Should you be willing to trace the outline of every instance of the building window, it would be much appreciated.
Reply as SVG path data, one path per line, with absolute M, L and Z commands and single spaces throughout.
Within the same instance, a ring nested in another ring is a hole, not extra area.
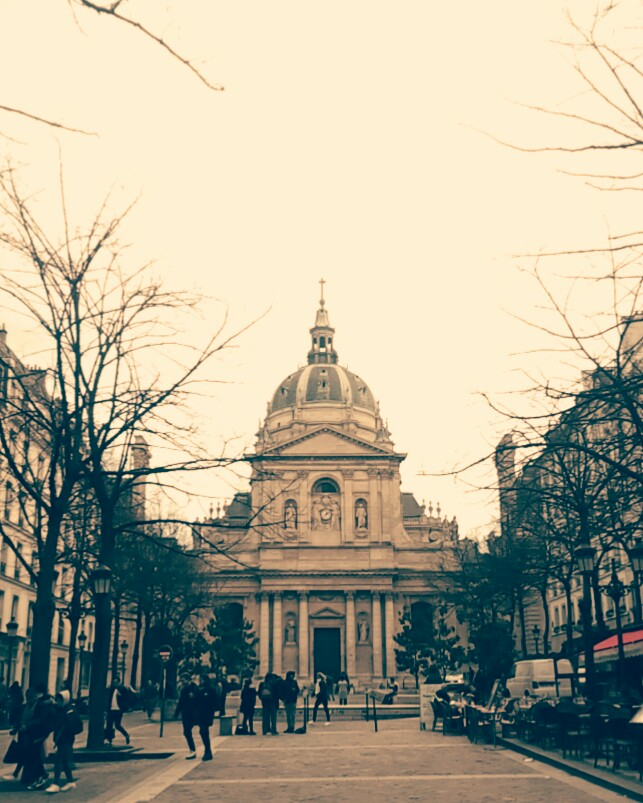
M 2 544 L 0 547 L 0 574 L 6 574 L 7 565 L 8 545 L 3 538 Z
M 14 573 L 14 580 L 21 580 L 21 574 L 22 566 L 19 555 L 21 557 L 23 545 L 19 543 L 16 545 L 17 553 L 15 556 Z
M 19 605 L 19 598 L 17 595 L 13 595 L 11 610 L 11 615 L 10 619 L 17 621 L 18 617 Z
M 11 517 L 14 500 L 14 490 L 12 484 L 8 481 L 5 486 L 4 518 L 8 521 L 11 521 Z
M 20 492 L 18 495 L 18 526 L 23 527 L 25 526 L 25 514 L 26 496 L 24 492 Z
M 27 637 L 31 636 L 33 628 L 34 611 L 35 607 L 34 602 L 30 601 L 28 607 L 28 615 L 26 633 Z
M 5 591 L 0 591 L 0 625 L 3 625 L 4 608 Z
M 59 613 L 58 616 L 57 639 L 57 645 L 64 645 L 64 630 L 65 632 L 64 623 L 65 623 L 62 614 Z

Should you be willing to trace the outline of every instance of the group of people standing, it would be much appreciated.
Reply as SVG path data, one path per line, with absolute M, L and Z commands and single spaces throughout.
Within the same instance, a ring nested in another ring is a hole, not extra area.
M 255 689 L 250 678 L 245 679 L 241 693 L 240 710 L 243 718 L 237 730 L 239 734 L 255 735 L 253 720 L 257 699 L 261 702 L 262 716 L 262 735 L 277 735 L 277 720 L 280 703 L 283 702 L 286 718 L 286 733 L 294 733 L 298 698 L 302 691 L 295 677 L 295 672 L 291 670 L 286 673 L 285 679 L 274 673 L 267 673 L 257 689 Z M 312 716 L 312 723 L 316 723 L 319 707 L 323 708 L 326 718 L 326 725 L 330 724 L 329 701 L 333 698 L 336 690 L 340 705 L 347 705 L 351 685 L 348 677 L 344 672 L 340 676 L 335 687 L 332 679 L 319 672 L 310 693 L 315 699 Z
M 83 731 L 83 724 L 67 690 L 62 690 L 54 697 L 48 694 L 45 684 L 36 684 L 23 695 L 19 684 L 15 681 L 10 688 L 11 697 L 10 716 L 11 733 L 13 737 L 4 759 L 5 763 L 17 765 L 12 773 L 3 778 L 19 781 L 30 790 L 44 789 L 49 795 L 76 788 L 76 781 L 72 773 L 73 747 L 76 736 Z M 49 777 L 44 768 L 45 743 L 52 734 L 56 750 L 54 757 L 54 781 L 49 784 Z M 66 781 L 61 785 L 63 773 Z

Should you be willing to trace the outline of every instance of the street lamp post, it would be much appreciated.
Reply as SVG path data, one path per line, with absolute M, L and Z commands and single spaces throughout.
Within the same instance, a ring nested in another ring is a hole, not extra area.
M 92 656 L 92 669 L 90 679 L 88 737 L 87 746 L 92 749 L 100 749 L 104 743 L 105 712 L 107 707 L 107 680 L 111 632 L 111 602 L 110 597 L 112 572 L 110 568 L 99 564 L 91 573 L 93 589 L 95 616 L 95 623 L 94 644 Z
M 125 683 L 125 676 L 126 654 L 129 646 L 126 640 L 123 640 L 120 645 L 121 659 L 121 682 Z
M 81 697 L 82 680 L 83 670 L 83 659 L 84 651 L 87 640 L 87 635 L 82 630 L 77 639 L 79 647 L 79 657 L 78 661 L 79 669 L 78 682 L 77 695 L 77 699 L 80 703 Z
M 594 646 L 592 632 L 592 612 L 591 579 L 594 568 L 594 561 L 595 551 L 591 544 L 581 544 L 574 551 L 575 555 L 583 580 L 582 615 L 583 639 L 585 658 L 585 683 L 587 698 L 595 699 L 595 679 Z
M 535 624 L 532 629 L 532 634 L 534 639 L 535 645 L 535 653 L 537 657 L 539 653 L 539 644 L 540 630 L 539 625 Z
M 6 628 L 8 647 L 7 676 L 6 685 L 9 686 L 11 682 L 11 671 L 13 656 L 13 649 L 15 640 L 16 640 L 18 628 L 18 624 L 13 618 L 7 623 Z
M 621 609 L 621 602 L 632 586 L 627 585 L 620 580 L 616 568 L 616 561 L 612 558 L 611 565 L 611 575 L 608 583 L 600 587 L 601 592 L 607 596 L 613 601 L 615 609 L 617 644 L 618 645 L 617 676 L 618 688 L 622 692 L 624 679 L 623 675 L 625 659 L 622 628 Z

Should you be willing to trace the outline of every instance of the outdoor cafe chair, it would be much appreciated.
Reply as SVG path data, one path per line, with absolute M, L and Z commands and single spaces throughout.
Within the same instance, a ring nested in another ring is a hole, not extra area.
M 440 721 L 442 728 L 443 733 L 444 731 L 444 720 L 443 713 L 438 702 L 434 700 L 431 701 L 431 706 L 433 714 L 433 720 L 432 731 L 435 731 L 439 720 Z

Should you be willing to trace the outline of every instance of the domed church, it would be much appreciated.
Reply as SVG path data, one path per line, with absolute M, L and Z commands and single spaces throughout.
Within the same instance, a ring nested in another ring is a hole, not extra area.
M 245 456 L 251 466 L 250 491 L 236 494 L 228 506 L 195 525 L 195 548 L 206 549 L 214 543 L 211 560 L 216 572 L 219 602 L 237 603 L 254 626 L 259 639 L 259 674 L 294 670 L 304 683 L 320 671 L 335 678 L 344 670 L 355 684 L 368 685 L 397 674 L 393 639 L 403 607 L 419 603 L 437 604 L 447 584 L 457 533 L 456 517 L 449 521 L 438 509 L 418 504 L 413 494 L 401 490 L 400 467 L 406 455 L 396 451 L 374 395 L 364 379 L 340 365 L 334 335 L 323 295 L 310 335 L 307 364 L 278 383 L 252 453 Z

